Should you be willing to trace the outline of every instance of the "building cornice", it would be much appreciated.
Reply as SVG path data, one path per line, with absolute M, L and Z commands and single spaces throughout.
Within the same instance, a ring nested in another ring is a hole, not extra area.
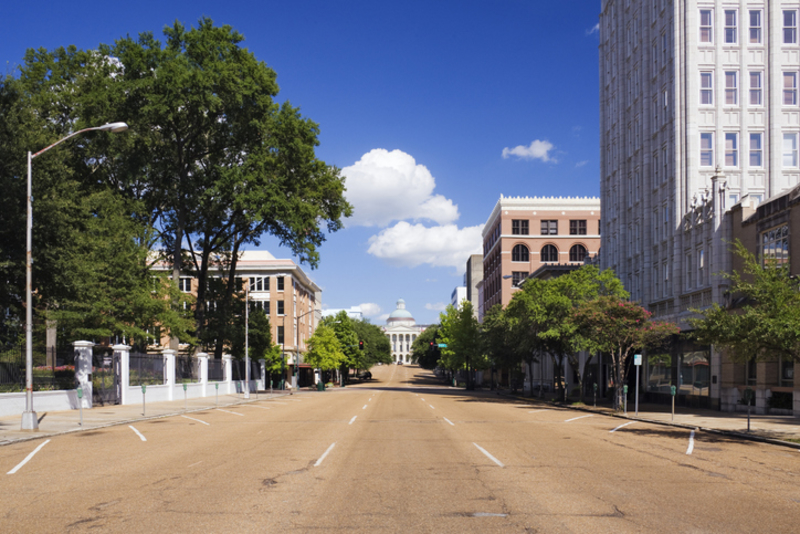
M 502 211 L 579 211 L 594 210 L 599 211 L 601 206 L 599 197 L 505 197 L 501 195 L 483 228 L 482 235 L 485 239 L 486 234 L 493 228 Z

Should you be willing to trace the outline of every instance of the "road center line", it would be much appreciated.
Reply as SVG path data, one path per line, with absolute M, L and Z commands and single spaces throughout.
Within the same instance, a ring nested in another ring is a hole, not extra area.
M 491 454 L 476 443 L 473 442 L 473 445 L 477 448 L 486 456 L 491 460 L 501 467 L 504 467 L 504 464 L 502 463 L 493 456 Z
M 347 424 L 352 425 L 352 423 L 356 420 L 357 416 L 355 416 L 350 420 L 351 421 Z
M 193 467 L 202 463 L 204 461 L 199 461 L 197 462 L 192 464 L 186 467 L 189 468 Z
M 455 426 L 454 423 L 453 423 L 449 420 L 448 419 L 443 417 L 444 420 L 452 426 Z
M 637 421 L 631 421 L 626 423 L 625 423 L 609 431 L 609 433 L 613 433 L 620 429 L 632 424 L 633 424 Z
M 223 409 L 217 408 L 218 411 L 226 412 L 227 413 L 234 414 L 238 416 L 244 416 L 244 414 L 242 414 L 235 412 Z
M 324 453 L 316 462 L 313 467 L 315 467 L 319 466 L 334 447 L 336 443 L 334 441 Z
M 431 409 L 436 409 L 431 405 L 429 403 L 429 405 Z
M 367 405 L 364 405 L 362 409 L 366 409 L 367 407 Z
M 135 428 L 134 427 L 129 425 L 129 428 L 135 432 L 139 437 L 141 440 L 146 442 L 147 441 L 145 437 Z
M 687 447 L 686 455 L 691 455 L 693 451 L 694 446 L 694 442 L 695 430 L 692 430 L 690 435 L 688 449 Z
M 10 474 L 8 475 L 14 474 L 35 456 L 46 444 L 51 441 L 48 439 L 37 447 L 34 451 L 29 454 L 26 458 L 15 467 L 6 474 Z
M 570 422 L 576 420 L 591 417 L 595 416 L 593 415 L 595 414 L 591 414 L 589 415 L 581 416 L 569 419 L 563 422 Z
M 199 422 L 205 425 L 210 426 L 210 423 L 197 419 L 183 415 L 180 417 L 183 417 L 194 421 Z

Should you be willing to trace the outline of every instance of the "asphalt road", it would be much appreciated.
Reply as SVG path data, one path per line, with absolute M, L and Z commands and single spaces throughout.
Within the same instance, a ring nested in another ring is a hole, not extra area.
M 510 400 L 485 391 L 473 393 L 442 387 L 416 366 L 373 367 L 373 381 L 323 393 L 307 392 L 284 398 L 107 428 L 0 447 L 0 532 L 460 532 L 798 532 L 800 528 L 800 453 L 780 447 L 638 422 L 627 423 L 614 418 Z

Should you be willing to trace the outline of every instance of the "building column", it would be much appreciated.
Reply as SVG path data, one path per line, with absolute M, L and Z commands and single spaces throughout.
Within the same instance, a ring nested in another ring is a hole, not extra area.
M 233 357 L 228 354 L 223 354 L 222 358 L 223 364 L 223 372 L 224 380 L 226 384 L 226 393 L 229 394 L 233 393 L 232 361 Z
M 119 362 L 120 370 L 119 374 L 120 380 L 120 404 L 124 405 L 128 404 L 128 390 L 130 382 L 130 348 L 132 347 L 122 344 L 112 346 L 115 356 L 119 356 Z
M 208 363 L 209 357 L 208 353 L 201 352 L 197 354 L 199 366 L 199 378 L 201 386 L 201 397 L 207 397 L 208 373 Z
M 92 383 L 92 349 L 95 344 L 89 341 L 77 341 L 73 343 L 75 354 L 74 364 L 75 368 L 75 376 L 78 386 L 82 389 L 83 395 L 79 402 L 83 408 L 92 409 L 93 388 Z
M 168 400 L 170 401 L 174 400 L 175 372 L 175 357 L 176 351 L 172 349 L 164 349 L 162 352 L 164 363 L 164 384 L 168 386 Z

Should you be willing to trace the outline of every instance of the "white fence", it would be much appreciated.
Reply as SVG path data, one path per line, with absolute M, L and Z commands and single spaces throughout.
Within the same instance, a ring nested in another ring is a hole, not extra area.
M 130 346 L 116 344 L 113 348 L 115 356 L 119 356 L 118 396 L 120 404 L 142 404 L 144 394 L 147 402 L 171 401 L 189 398 L 214 397 L 217 393 L 222 394 L 244 393 L 246 389 L 244 380 L 233 380 L 233 358 L 229 355 L 223 355 L 223 381 L 208 381 L 208 354 L 200 352 L 197 356 L 199 364 L 198 382 L 183 384 L 175 382 L 175 351 L 168 349 L 161 351 L 164 362 L 163 384 L 145 386 L 144 392 L 141 386 L 130 384 Z M 73 342 L 76 351 L 75 364 L 76 381 L 83 392 L 81 401 L 84 408 L 92 408 L 92 353 L 93 343 L 86 341 Z M 79 409 L 77 389 L 54 391 L 38 391 L 33 393 L 33 409 L 38 412 L 47 411 L 63 411 Z M 25 392 L 20 392 L 0 394 L 0 416 L 21 415 L 25 409 Z M 260 361 L 260 377 L 251 377 L 247 391 L 263 390 L 267 380 L 265 362 Z

